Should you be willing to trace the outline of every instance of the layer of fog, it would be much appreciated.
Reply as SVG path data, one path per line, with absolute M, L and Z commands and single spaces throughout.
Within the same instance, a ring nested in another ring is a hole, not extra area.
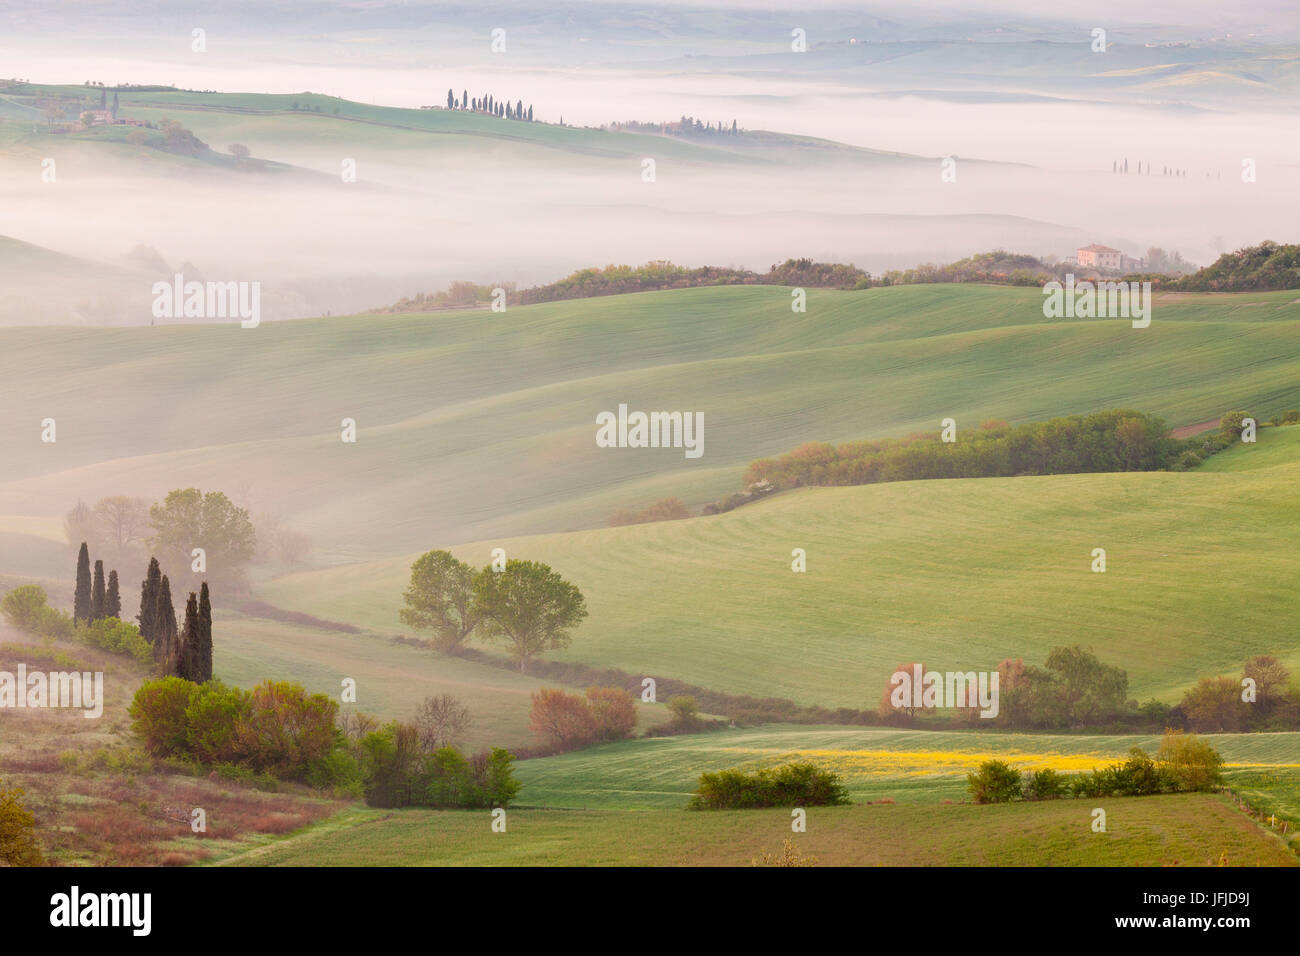
M 397 150 L 369 146 L 366 126 L 325 119 L 344 130 L 326 145 L 284 127 L 246 138 L 256 157 L 299 165 L 313 176 L 201 169 L 182 172 L 49 137 L 0 154 L 0 234 L 127 271 L 75 280 L 33 272 L 11 277 L 0 322 L 148 322 L 152 282 L 186 266 L 208 280 L 261 281 L 266 319 L 362 310 L 463 279 L 524 286 L 553 280 L 579 267 L 656 260 L 763 268 L 791 256 L 850 261 L 873 272 L 956 258 L 999 246 L 1042 256 L 1068 257 L 1078 245 L 1098 240 L 1136 256 L 1156 244 L 1203 264 L 1224 250 L 1266 239 L 1295 240 L 1292 210 L 1300 193 L 1300 126 L 1281 112 L 1197 108 L 1193 86 L 1180 106 L 1139 94 L 1100 104 L 1054 92 L 1032 102 L 1002 89 L 998 76 L 934 76 L 930 95 L 897 93 L 915 79 L 903 66 L 883 65 L 870 77 L 783 73 L 780 58 L 758 57 L 747 74 L 709 74 L 709 65 L 674 60 L 680 46 L 672 37 L 645 47 L 669 64 L 661 68 L 579 68 L 593 53 L 551 59 L 543 70 L 525 56 L 491 56 L 484 41 L 470 52 L 465 22 L 401 37 L 391 27 L 401 12 L 387 7 L 372 36 L 354 19 L 350 31 L 308 38 L 300 32 L 212 31 L 206 53 L 190 54 L 186 40 L 138 23 L 122 25 L 111 44 L 87 44 L 76 16 L 64 36 L 0 40 L 5 72 L 42 81 L 168 82 L 189 88 L 270 92 L 314 91 L 408 108 L 444 101 L 447 88 L 504 93 L 535 105 L 538 118 L 585 126 L 626 119 L 670 120 L 684 114 L 921 156 L 913 163 L 868 158 L 829 164 L 821 154 L 774 163 L 680 163 L 644 147 L 657 164 L 655 183 L 642 181 L 642 156 L 602 159 L 540 147 L 525 149 L 483 137 L 476 152 L 442 150 L 437 137 L 411 132 Z M 1158 22 L 1178 6 L 1126 16 L 1124 4 L 1098 10 L 1122 23 Z M 176 111 L 177 117 L 219 151 L 230 144 L 206 132 L 204 114 Z M 965 12 L 1029 16 L 1030 4 L 992 3 Z M 122 259 L 138 245 L 157 252 L 157 268 Z M 58 183 L 40 181 L 44 150 L 59 163 Z M 310 29 L 312 11 L 339 11 L 334 4 L 302 4 L 301 32 Z M 342 183 L 339 164 L 356 159 L 359 182 Z M 941 157 L 956 157 L 956 182 L 942 182 Z M 1262 7 L 1251 12 L 1285 26 L 1292 18 Z M 1241 181 L 1246 160 L 1256 168 L 1257 182 Z M 926 4 L 925 16 L 942 17 L 945 4 Z M 1129 175 L 1112 175 L 1112 163 L 1128 160 Z M 973 95 L 973 102 L 950 102 L 953 91 Z M 1185 177 L 1163 177 L 1164 167 L 1186 171 Z M 764 4 L 727 6 L 762 11 Z

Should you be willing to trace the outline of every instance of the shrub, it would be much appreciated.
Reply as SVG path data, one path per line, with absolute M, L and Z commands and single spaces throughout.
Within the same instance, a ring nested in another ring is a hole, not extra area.
M 103 618 L 87 623 L 75 624 L 75 636 L 80 642 L 112 652 L 129 656 L 141 663 L 149 663 L 153 658 L 153 648 L 141 635 L 137 626 L 115 618 Z
M 48 607 L 46 591 L 37 585 L 24 585 L 9 591 L 0 602 L 0 611 L 14 628 L 35 634 L 42 619 L 43 613 Z
M 1167 730 L 1155 758 L 1177 790 L 1205 791 L 1221 783 L 1223 759 L 1210 745 L 1193 733 L 1186 734 L 1176 730 Z
M 633 734 L 637 721 L 637 713 L 635 703 L 631 695 L 621 688 L 593 687 L 586 690 L 587 704 L 593 720 L 595 740 L 604 742 L 625 739 Z
M 976 773 L 968 774 L 968 789 L 976 803 L 983 804 L 990 803 L 1007 802 L 1020 797 L 1022 792 L 1020 775 L 1004 761 L 991 760 L 982 763 Z
M 10 789 L 0 788 L 0 864 L 31 867 L 44 865 L 43 855 L 35 831 L 35 817 L 22 804 L 20 799 L 24 794 L 23 789 L 15 787 Z
M 144 682 L 137 691 L 128 711 L 132 719 L 134 732 L 141 738 L 146 751 L 156 758 L 187 754 L 187 729 L 186 710 L 197 685 L 175 676 L 170 676 L 157 680 Z
M 1139 747 L 1134 746 L 1127 761 L 1116 772 L 1119 795 L 1150 795 L 1164 792 L 1173 788 L 1174 784 L 1170 777 Z
M 513 754 L 501 749 L 480 753 L 469 759 L 449 745 L 432 752 L 421 751 L 419 731 L 411 726 L 392 722 L 364 736 L 360 743 L 360 776 L 366 803 L 378 807 L 428 806 L 444 808 L 479 808 L 507 806 L 522 786 L 512 777 Z
M 493 748 L 490 752 L 477 755 L 472 762 L 477 790 L 478 806 L 487 808 L 506 807 L 515 797 L 521 787 L 521 783 L 513 778 L 512 767 L 515 757 L 512 753 L 500 748 Z
M 765 768 L 749 773 L 737 770 L 729 770 L 702 774 L 696 791 L 689 805 L 689 809 L 745 809 L 765 807 L 796 807 L 848 804 L 850 800 L 837 775 L 807 763 L 795 763 L 773 769 Z
M 1242 432 L 1244 418 L 1252 417 L 1249 412 L 1242 410 L 1232 410 L 1222 416 L 1220 422 L 1220 433 L 1229 438 L 1235 439 L 1240 437 Z
M 780 854 L 762 853 L 761 857 L 751 859 L 751 866 L 803 867 L 817 866 L 818 858 L 812 855 L 805 856 L 800 853 L 791 837 L 786 837 Z
M 227 763 L 238 760 L 241 756 L 237 738 L 239 725 L 246 719 L 249 707 L 249 694 L 238 688 L 227 687 L 219 681 L 215 680 L 193 687 L 184 715 L 186 726 L 186 753 L 203 764 Z
M 693 696 L 685 695 L 678 695 L 669 699 L 666 703 L 674 721 L 687 722 L 694 720 L 699 714 L 697 702 Z
M 50 607 L 46 607 L 41 610 L 39 620 L 35 632 L 40 636 L 51 639 L 72 639 L 75 634 L 75 622 L 73 616 L 63 611 Z
M 310 763 L 327 755 L 334 747 L 337 703 L 322 694 L 309 695 L 299 684 L 267 680 L 249 694 L 247 714 L 237 724 L 236 736 L 241 757 L 255 769 L 267 771 L 279 777 L 297 777 L 304 773 Z
M 1045 768 L 1031 773 L 1027 772 L 1022 783 L 1022 795 L 1025 800 L 1034 800 L 1057 799 L 1063 797 L 1069 790 L 1069 782 L 1066 776 L 1058 773 L 1050 768 Z
M 214 681 L 199 685 L 173 675 L 141 685 L 129 709 L 135 731 L 152 757 L 175 757 L 210 765 L 230 764 L 245 767 L 250 773 L 293 779 L 302 778 L 335 750 L 338 737 L 334 722 L 337 711 L 336 703 L 321 694 L 308 695 L 299 684 L 267 681 L 249 693 Z
M 341 797 L 361 798 L 364 794 L 362 783 L 360 765 L 356 758 L 346 750 L 340 748 L 308 763 L 304 777 L 307 784 L 319 790 L 328 790 Z
M 559 689 L 545 688 L 532 694 L 532 708 L 530 716 L 530 727 L 534 732 L 548 740 L 552 745 L 561 750 L 577 749 L 591 743 L 596 737 L 596 722 L 587 701 L 577 695 L 570 695 Z

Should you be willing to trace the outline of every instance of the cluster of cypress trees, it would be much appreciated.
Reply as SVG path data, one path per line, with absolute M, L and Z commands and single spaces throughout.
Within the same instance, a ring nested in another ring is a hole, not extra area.
M 106 583 L 102 559 L 94 562 L 93 582 L 87 542 L 82 542 L 79 553 L 74 598 L 74 622 L 87 623 L 106 618 L 119 618 L 121 608 L 117 570 L 110 570 Z
M 212 619 L 208 583 L 203 581 L 199 595 L 191 592 L 187 601 L 184 624 L 178 631 L 169 578 L 162 572 L 157 558 L 152 556 L 142 588 L 140 610 L 138 617 L 141 635 L 153 646 L 155 659 L 159 662 L 165 674 L 172 674 L 197 683 L 202 683 L 212 679 Z

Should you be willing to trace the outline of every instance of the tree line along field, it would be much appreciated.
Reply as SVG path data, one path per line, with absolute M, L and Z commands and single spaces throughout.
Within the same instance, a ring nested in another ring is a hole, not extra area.
M 1051 647 L 1080 644 L 1129 673 L 1129 698 L 1174 701 L 1201 677 L 1237 673 L 1246 657 L 1271 652 L 1294 672 L 1300 665 L 1300 615 L 1293 598 L 1300 560 L 1293 543 L 1300 535 L 1300 426 L 1261 429 L 1259 441 L 1222 452 L 1213 471 L 1096 474 L 890 483 L 855 487 L 798 489 L 713 517 L 570 533 L 484 541 L 452 549 L 461 559 L 481 567 L 493 548 L 548 563 L 585 592 L 591 617 L 576 630 L 571 647 L 550 657 L 652 676 L 677 678 L 716 691 L 777 697 L 828 707 L 874 708 L 895 666 L 915 659 L 936 670 L 992 670 L 1008 656 L 1041 665 Z M 394 629 L 413 556 L 291 575 L 261 585 L 262 597 L 274 604 L 383 631 Z M 807 573 L 791 572 L 791 549 L 807 550 Z M 1106 548 L 1107 572 L 1091 572 L 1091 551 Z
M 676 495 L 695 510 L 733 490 L 748 463 L 813 440 L 836 441 L 936 430 L 946 416 L 964 429 L 991 417 L 1020 422 L 1113 407 L 1133 407 L 1179 425 L 1215 418 L 1231 407 L 1300 406 L 1300 337 L 1291 293 L 1157 297 L 1152 327 L 1135 331 L 1123 320 L 1044 321 L 1040 294 L 1032 289 L 934 285 L 841 292 L 810 290 L 807 314 L 791 314 L 790 290 L 779 287 L 699 288 L 526 306 L 495 316 L 482 311 L 269 322 L 254 331 L 219 325 L 103 329 L 17 328 L 0 330 L 0 396 L 13 411 L 0 426 L 0 440 L 9 451 L 0 492 L 0 515 L 57 517 L 80 497 L 127 493 L 157 497 L 178 486 L 246 489 L 283 510 L 285 520 L 313 537 L 324 563 L 385 557 L 494 536 L 599 527 L 612 512 Z M 595 415 L 622 402 L 631 407 L 700 410 L 706 414 L 705 456 L 692 462 L 668 449 L 613 453 L 594 445 Z M 43 445 L 28 423 L 50 415 L 61 423 L 58 445 Z M 341 444 L 338 428 L 344 416 L 358 421 L 358 444 Z M 123 436 L 121 421 L 146 421 L 149 426 Z

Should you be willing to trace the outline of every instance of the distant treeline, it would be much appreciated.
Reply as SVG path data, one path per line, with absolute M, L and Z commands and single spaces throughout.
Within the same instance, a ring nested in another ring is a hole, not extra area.
M 508 304 L 528 304 L 649 291 L 710 286 L 771 284 L 814 288 L 863 289 L 871 282 L 869 274 L 851 265 L 815 262 L 809 259 L 790 259 L 762 274 L 739 268 L 706 266 L 692 269 L 663 260 L 651 262 L 641 266 L 611 265 L 580 270 L 558 281 L 514 292 L 514 284 L 502 283 L 498 288 L 505 290 Z M 403 313 L 449 308 L 467 308 L 490 303 L 495 287 L 455 281 L 447 290 L 404 298 L 391 305 L 371 310 L 378 313 Z
M 518 295 L 519 304 L 527 304 L 667 289 L 728 285 L 778 285 L 817 288 L 852 289 L 871 279 L 868 274 L 852 265 L 816 262 L 810 259 L 789 259 L 779 265 L 773 264 L 765 274 L 743 269 L 707 266 L 691 269 L 663 261 L 654 261 L 638 267 L 615 265 L 580 270 L 556 282 L 523 290 Z
M 516 292 L 512 282 L 493 287 L 458 280 L 446 290 L 404 298 L 391 305 L 371 310 L 378 313 L 402 313 L 487 305 L 497 287 L 505 290 L 508 304 L 528 304 L 668 289 L 736 285 L 772 285 L 849 290 L 912 284 L 977 283 L 1037 287 L 1082 269 L 1072 262 L 1046 262 L 1035 257 L 996 249 L 943 265 L 928 263 L 875 276 L 851 264 L 816 262 L 810 259 L 789 259 L 763 273 L 735 267 L 705 266 L 690 268 L 659 259 L 640 266 L 616 265 L 583 269 L 557 281 Z M 1281 245 L 1270 241 L 1221 256 L 1215 263 L 1188 275 L 1191 266 L 1177 253 L 1153 247 L 1146 252 L 1148 272 L 1122 276 L 1129 281 L 1150 281 L 1153 286 L 1169 291 L 1258 291 L 1300 288 L 1300 245 Z M 189 131 L 170 132 L 168 149 L 179 151 L 170 141 Z
M 737 120 L 733 119 L 730 125 L 721 119 L 715 124 L 712 120 L 702 121 L 696 117 L 682 115 L 679 120 L 662 122 L 626 121 L 615 121 L 608 125 L 601 125 L 601 130 L 624 131 L 690 137 L 718 135 L 739 135 L 745 131 L 738 126 Z

